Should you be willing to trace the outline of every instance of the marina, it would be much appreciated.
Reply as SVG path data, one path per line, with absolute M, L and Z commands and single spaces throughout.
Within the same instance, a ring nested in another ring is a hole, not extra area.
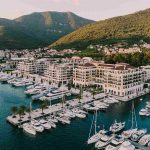
M 114 103 L 110 105 L 106 111 L 107 112 L 99 112 L 98 110 L 98 122 L 101 127 L 102 123 L 104 127 L 108 130 L 111 125 L 115 120 L 116 119 L 120 121 L 123 121 L 128 119 L 128 113 L 125 109 L 123 113 L 122 110 L 123 112 L 122 107 L 125 107 L 128 103 L 132 103 L 130 102 L 123 102 L 121 103 Z M 30 105 L 31 100 L 32 101 L 31 97 L 26 96 L 26 95 L 24 92 L 25 88 L 24 87 L 18 88 L 10 86 L 12 85 L 6 84 L 1 84 L 0 86 L 1 92 L 4 91 L 3 87 L 7 87 L 9 89 L 8 92 L 16 97 L 17 91 L 20 93 L 18 93 L 22 98 L 19 100 L 19 104 L 20 106 L 20 101 L 22 101 L 21 99 L 24 99 L 23 104 L 26 103 L 26 105 Z M 82 124 L 81 125 L 86 123 L 86 126 L 82 128 L 83 132 L 86 128 L 85 136 L 83 136 L 84 140 L 84 142 L 82 138 L 81 142 L 86 143 L 90 126 L 93 114 L 94 113 L 89 113 L 87 118 L 83 120 L 81 120 L 77 118 L 75 120 L 71 120 L 71 124 L 68 125 L 64 128 L 70 128 L 70 126 L 74 126 L 75 123 L 77 127 L 79 125 Z M 57 103 L 59 104 L 54 104 L 47 109 L 44 110 L 44 115 L 46 116 L 52 113 L 50 112 L 53 111 L 60 112 L 62 109 L 62 104 L 60 103 L 61 104 Z M 31 138 L 32 140 L 37 138 L 40 136 L 44 136 L 43 134 L 52 134 L 52 132 L 58 132 L 55 130 L 61 130 L 59 129 L 60 127 L 63 131 L 64 126 L 57 125 L 58 127 L 49 130 L 54 130 L 49 133 L 49 131 L 44 132 L 41 134 L 37 134 L 36 137 L 31 137 L 23 132 L 21 133 L 20 134 L 24 136 L 28 136 L 29 140 Z M 41 110 L 37 108 L 39 107 L 37 103 L 33 103 L 33 110 L 32 114 L 31 114 L 34 119 L 43 117 L 43 114 L 41 114 Z M 137 99 L 137 101 L 135 101 L 135 106 L 143 104 L 142 105 L 141 107 L 145 106 L 144 105 L 144 102 L 147 102 L 149 99 L 149 95 L 147 95 L 141 98 L 143 98 L 142 102 L 140 99 Z M 95 100 L 94 99 L 94 103 L 93 103 L 93 100 L 91 99 L 86 98 L 85 101 L 82 101 L 83 104 L 86 103 L 84 104 L 88 103 L 88 105 L 94 104 L 95 102 L 96 104 L 101 103 L 99 104 L 103 103 Z M 79 103 L 77 99 L 73 99 L 69 101 L 71 108 L 78 107 Z M 29 120 L 28 116 L 30 115 L 28 114 L 26 114 L 22 119 L 22 123 L 24 122 L 28 122 Z M 15 120 L 17 120 L 17 118 L 16 117 L 13 121 L 9 118 L 12 122 L 13 124 L 17 125 L 21 124 Z M 89 145 L 87 146 L 83 146 L 82 149 L 91 149 L 89 148 L 94 146 Z M 144 125 L 145 129 L 147 125 L 147 129 L 149 130 L 148 126 L 149 124 L 148 119 L 150 118 L 147 118 L 146 125 Z M 106 121 L 107 115 L 112 116 L 109 120 L 111 120 L 108 122 Z M 138 143 L 134 144 L 134 142 L 130 142 L 133 144 L 137 146 L 139 146 L 139 144 Z M 11 128 L 14 128 L 7 123 L 5 124 Z M 7 95 L 7 100 L 11 99 L 12 98 Z M 139 120 L 144 119 L 138 116 L 137 119 Z M 120 114 L 116 112 L 118 111 L 121 112 L 122 115 L 120 116 Z M 122 118 L 122 117 L 125 112 L 126 116 Z M 20 129 L 16 128 L 15 130 L 19 130 L 20 133 Z M 10 109 L 7 114 L 8 116 L 10 111 Z M 140 124 L 139 127 L 142 125 L 144 124 Z M 121 117 L 117 117 L 118 115 Z M 71 134 L 75 134 L 77 133 L 73 133 Z M 55 145 L 54 148 L 55 150 Z

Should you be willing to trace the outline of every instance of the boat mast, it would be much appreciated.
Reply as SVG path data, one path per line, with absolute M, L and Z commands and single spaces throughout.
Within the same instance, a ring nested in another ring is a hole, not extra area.
M 135 128 L 134 127 L 134 120 L 135 122 L 135 126 L 137 129 L 137 123 L 135 109 L 134 104 L 134 100 L 132 103 L 132 122 L 131 129 Z
M 95 118 L 95 135 L 97 132 L 97 111 L 96 109 Z

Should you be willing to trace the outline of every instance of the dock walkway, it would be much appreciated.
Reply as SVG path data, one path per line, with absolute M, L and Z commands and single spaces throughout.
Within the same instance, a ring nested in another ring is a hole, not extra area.
M 49 107 L 43 110 L 44 114 L 42 114 L 42 110 L 38 108 L 39 109 L 32 110 L 31 114 L 31 118 L 33 119 L 37 119 L 41 117 L 50 115 L 50 114 L 59 112 L 63 110 L 62 103 L 58 103 L 51 106 L 47 106 Z M 77 107 L 81 105 L 90 103 L 101 98 L 105 97 L 105 94 L 102 93 L 97 99 L 93 99 L 92 97 L 84 97 L 84 98 L 80 100 L 82 102 L 80 103 L 79 104 L 79 99 L 75 99 L 67 101 L 63 106 L 68 105 L 73 108 Z M 17 113 L 14 118 L 13 115 L 8 116 L 7 119 L 8 122 L 16 126 L 17 126 L 30 121 L 29 114 L 29 113 L 26 112 L 21 118 L 21 119 L 20 121 L 20 117 Z

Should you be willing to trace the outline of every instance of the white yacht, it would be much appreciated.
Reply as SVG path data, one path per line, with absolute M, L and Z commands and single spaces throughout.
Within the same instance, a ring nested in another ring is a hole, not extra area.
M 63 124 L 70 124 L 71 123 L 68 117 L 56 117 L 58 121 L 59 121 Z
M 126 139 L 131 138 L 131 135 L 136 133 L 138 128 L 137 126 L 136 113 L 135 114 L 134 100 L 132 103 L 132 108 L 130 114 L 131 118 L 129 116 L 129 122 L 131 120 L 131 128 L 125 131 L 123 131 L 121 135 Z
M 38 121 L 34 120 L 31 120 L 31 123 L 34 129 L 38 132 L 43 132 L 44 131 L 44 127 L 42 126 L 41 125 Z
M 23 131 L 31 135 L 36 135 L 36 132 L 32 125 L 28 123 L 24 123 L 26 124 L 23 124 Z
M 47 121 L 50 123 L 51 127 L 56 128 L 56 125 L 53 121 L 49 120 L 51 121 Z
M 117 122 L 115 119 L 115 123 L 110 126 L 110 131 L 112 131 L 114 133 L 121 131 L 123 128 L 124 130 L 125 125 L 125 122 Z
M 64 114 L 63 115 L 70 118 L 75 118 L 77 116 L 70 110 L 65 110 Z
M 137 130 L 137 132 L 135 132 L 135 133 L 131 135 L 131 140 L 135 142 L 136 142 L 143 136 L 147 133 L 147 130 L 145 129 L 140 129 L 142 130 Z
M 138 143 L 144 146 L 148 144 L 149 141 L 150 143 L 150 134 L 147 134 L 145 135 L 140 139 Z
M 104 130 L 101 130 L 95 134 L 88 139 L 87 143 L 90 144 L 95 143 L 99 140 L 100 140 L 103 135 L 104 137 L 104 134 L 108 131 Z
M 118 150 L 118 149 L 123 142 L 124 142 L 124 138 L 121 136 L 117 136 L 113 139 L 112 139 L 111 143 L 107 146 L 106 146 L 105 150 Z
M 141 109 L 139 113 L 139 115 L 143 116 L 147 116 L 148 112 L 148 109 L 146 107 L 145 109 Z
M 124 141 L 126 142 L 123 142 L 118 150 L 135 150 L 135 146 L 130 143 L 129 141 Z
M 122 136 L 126 139 L 130 138 L 132 134 L 136 133 L 137 132 L 137 128 L 133 129 L 130 129 L 122 132 Z
M 110 144 L 115 135 L 108 133 L 107 133 L 103 136 L 102 136 L 100 140 L 95 144 L 95 148 L 99 149 L 103 149 L 108 145 Z
M 46 129 L 48 130 L 51 129 L 51 124 L 46 121 L 47 120 L 42 119 L 39 121 L 41 125 L 42 126 Z

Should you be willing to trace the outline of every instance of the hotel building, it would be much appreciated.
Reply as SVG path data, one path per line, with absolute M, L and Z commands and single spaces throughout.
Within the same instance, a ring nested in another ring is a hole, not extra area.
M 146 75 L 146 72 L 142 69 L 133 67 L 128 64 L 123 63 L 117 64 L 107 64 L 99 62 L 95 62 L 91 63 L 90 65 L 90 63 L 82 65 L 80 65 L 72 71 L 74 72 L 73 77 L 73 83 L 76 85 L 74 86 L 79 85 L 86 86 L 95 85 L 103 87 L 105 93 L 116 96 L 123 97 L 128 97 L 132 95 L 138 95 L 138 93 L 142 92 Z
M 55 63 L 49 63 L 48 69 L 45 72 L 45 77 L 47 77 L 50 82 L 58 84 L 60 83 L 63 84 L 69 84 L 67 83 L 72 82 L 73 70 L 73 64 L 64 63 L 60 64 L 59 62 L 59 64 Z

